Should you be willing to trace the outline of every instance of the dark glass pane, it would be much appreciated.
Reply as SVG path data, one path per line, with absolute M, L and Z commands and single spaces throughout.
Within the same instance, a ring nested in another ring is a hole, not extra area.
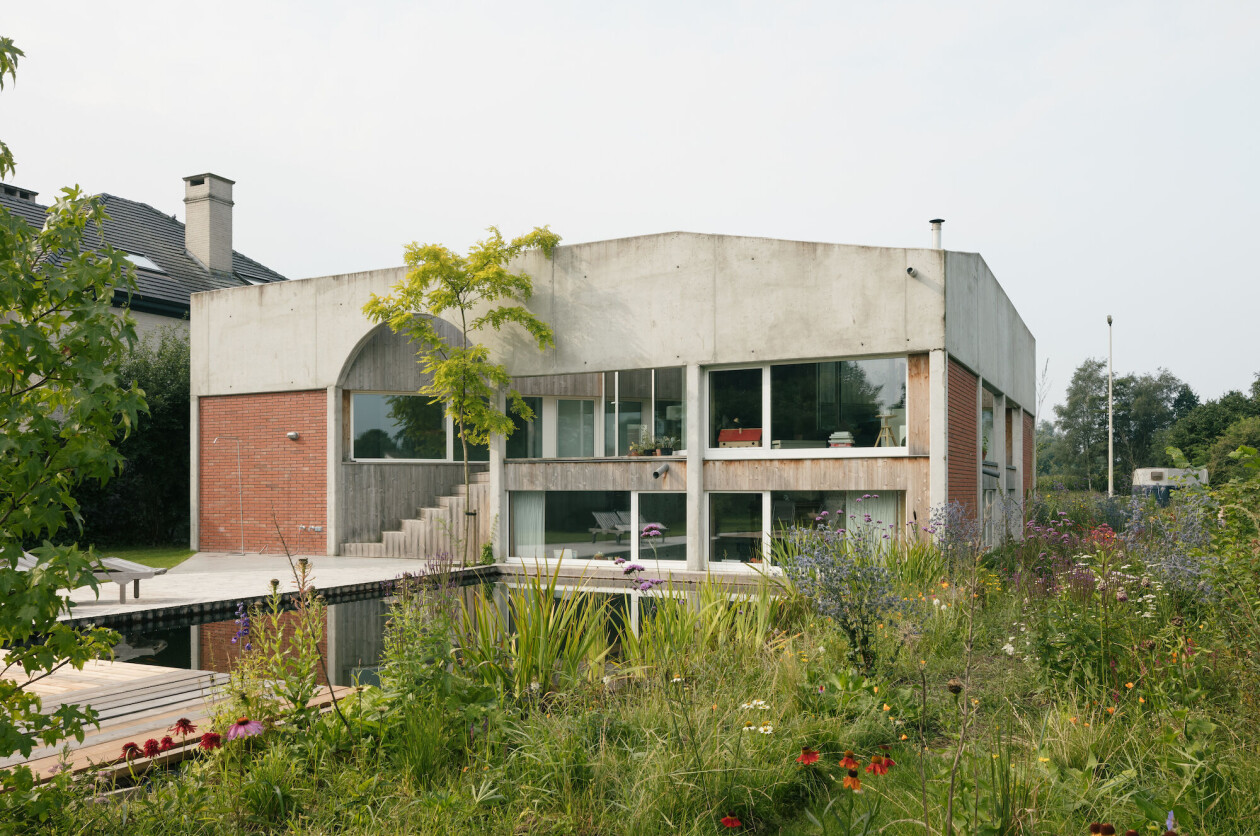
M 685 444 L 685 401 L 683 389 L 684 371 L 681 367 L 655 369 L 655 392 L 653 431 L 658 443 L 680 450 Z
M 639 494 L 640 524 L 640 559 L 678 560 L 683 562 L 686 558 L 686 541 L 687 527 L 686 494 L 671 492 L 644 492 Z M 642 536 L 645 530 L 651 531 L 660 530 L 660 535 Z
M 763 528 L 762 497 L 761 493 L 745 493 L 733 494 L 712 493 L 710 497 L 710 515 L 711 561 L 721 561 L 725 560 L 747 562 L 752 559 L 760 559 L 763 551 Z
M 762 373 L 760 369 L 741 369 L 710 372 L 709 377 L 710 401 L 710 447 L 760 447 L 762 415 Z
M 523 397 L 524 401 L 534 414 L 533 419 L 528 421 L 523 420 L 509 409 L 509 415 L 514 421 L 515 429 L 506 441 L 506 458 L 541 458 L 543 425 L 542 418 L 542 399 L 538 397 Z
M 355 393 L 352 398 L 353 456 L 357 459 L 446 459 L 446 426 L 443 406 L 439 403 L 430 403 L 428 396 Z
M 616 372 L 606 372 L 604 376 L 604 456 L 617 456 L 615 386 Z

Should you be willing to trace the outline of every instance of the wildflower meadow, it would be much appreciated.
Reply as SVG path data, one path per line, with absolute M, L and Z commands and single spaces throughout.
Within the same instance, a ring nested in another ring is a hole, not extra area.
M 173 769 L 136 771 L 108 789 L 65 775 L 43 785 L 42 820 L 26 820 L 12 797 L 6 803 L 10 825 L 29 832 L 79 834 L 393 833 L 614 834 L 1249 834 L 1260 820 L 1260 592 L 1258 588 L 1260 459 L 1251 451 L 1249 477 L 1208 491 L 1182 491 L 1166 506 L 1053 492 L 1005 509 L 988 538 L 963 508 L 944 508 L 920 531 L 895 530 L 857 514 L 783 532 L 774 542 L 774 565 L 754 586 L 733 587 L 718 577 L 685 591 L 629 562 L 620 567 L 642 593 L 642 616 L 636 633 L 610 600 L 563 589 L 557 571 L 541 570 L 506 588 L 458 588 L 441 569 L 397 582 L 378 686 L 362 686 L 324 714 L 306 708 L 321 673 L 314 646 L 324 609 L 313 592 L 302 599 L 296 629 L 280 630 L 275 607 L 238 614 L 246 660 L 232 676 L 233 701 L 208 729 L 180 720 L 164 738 L 129 742 L 117 756 L 128 764 L 188 739 L 201 741 L 198 755 Z

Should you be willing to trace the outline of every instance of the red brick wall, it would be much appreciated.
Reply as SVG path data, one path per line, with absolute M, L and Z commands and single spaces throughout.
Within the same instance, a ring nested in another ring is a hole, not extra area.
M 978 436 L 979 429 L 978 378 L 950 359 L 948 367 L 947 405 L 948 460 L 947 477 L 947 500 L 961 502 L 974 511 L 978 500 L 979 459 Z
M 291 549 L 298 550 L 298 525 L 327 527 L 327 430 L 327 393 L 322 390 L 284 393 L 205 397 L 199 399 L 199 549 L 213 551 L 229 551 L 241 548 L 241 515 L 238 502 L 236 442 L 226 437 L 214 444 L 215 436 L 227 436 L 239 438 L 244 527 L 244 548 L 248 552 L 282 553 L 276 528 L 278 524 Z M 326 534 L 301 532 L 300 551 L 305 554 L 325 554 Z M 296 442 L 285 437 L 292 430 L 301 434 Z
M 1023 415 L 1023 491 L 1026 496 L 1030 494 L 1035 483 L 1034 462 L 1034 453 L 1036 441 L 1035 434 L 1034 417 L 1026 411 Z
M 225 673 L 229 673 L 235 668 L 240 657 L 245 651 L 242 642 L 232 643 L 239 627 L 235 620 L 202 624 L 199 629 L 199 669 Z M 290 637 L 295 625 L 296 614 L 292 612 L 281 613 L 281 630 Z M 327 622 L 318 645 L 323 659 L 326 665 L 328 659 L 327 646 Z M 328 684 L 321 669 L 319 679 L 322 684 Z

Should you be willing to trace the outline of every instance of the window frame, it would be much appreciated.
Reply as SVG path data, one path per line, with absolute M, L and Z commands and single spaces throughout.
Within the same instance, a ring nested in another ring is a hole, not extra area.
M 909 393 L 909 354 L 901 353 L 841 357 L 808 358 L 758 363 L 716 364 L 702 368 L 700 406 L 705 446 L 704 458 L 709 460 L 853 458 L 909 457 L 909 444 L 898 447 L 872 447 L 776 449 L 771 446 L 773 433 L 771 418 L 773 392 L 771 390 L 771 368 L 777 366 L 831 362 L 900 359 L 905 361 L 905 387 Z M 715 372 L 762 369 L 762 434 L 760 446 L 727 448 L 711 446 L 710 375 Z M 927 406 L 913 404 L 907 396 L 906 411 L 906 422 L 909 426 L 914 409 Z

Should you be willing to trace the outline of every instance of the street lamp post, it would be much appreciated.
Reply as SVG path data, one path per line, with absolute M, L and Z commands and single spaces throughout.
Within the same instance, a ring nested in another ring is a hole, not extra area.
M 1114 497 L 1114 444 L 1113 407 L 1113 360 L 1112 337 L 1112 315 L 1107 315 L 1109 351 L 1108 368 L 1108 497 Z

